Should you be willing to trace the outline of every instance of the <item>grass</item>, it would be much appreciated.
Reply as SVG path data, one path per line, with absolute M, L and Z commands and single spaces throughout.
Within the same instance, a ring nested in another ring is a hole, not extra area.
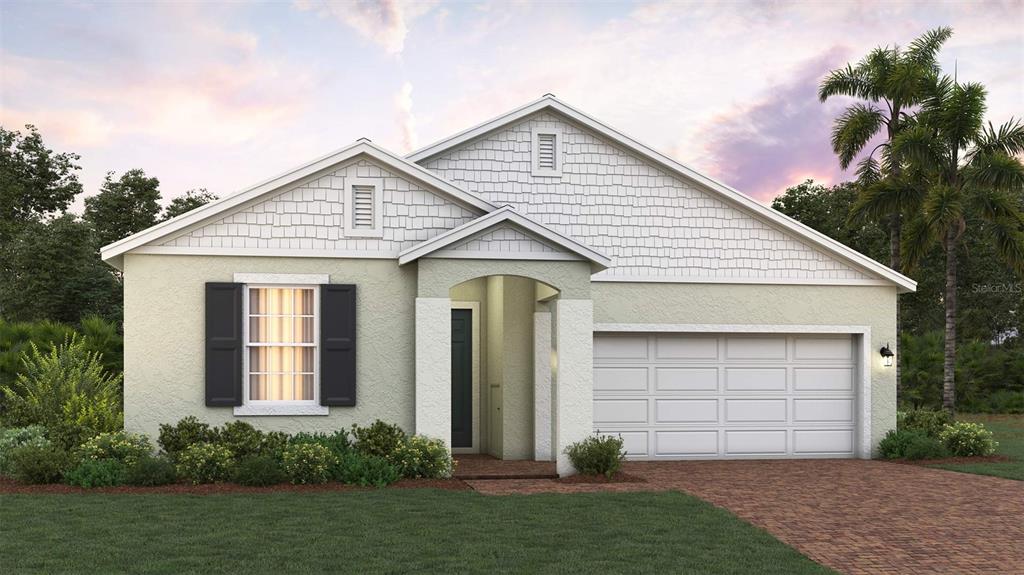
M 489 573 L 606 573 L 613 572 L 739 574 L 755 572 L 765 574 L 832 573 L 761 530 L 710 504 L 678 492 L 640 493 L 551 494 L 493 497 L 474 493 L 420 489 L 330 493 L 284 493 L 253 495 L 0 495 L 0 551 L 4 574 L 88 572 L 101 573 L 411 573 L 428 572 Z
M 1010 457 L 1011 461 L 980 463 L 958 464 L 939 464 L 932 467 L 961 472 L 994 476 L 1010 479 L 1024 481 L 1024 415 L 1003 415 L 963 414 L 957 417 L 962 420 L 982 423 L 993 432 L 996 440 L 999 444 L 996 454 Z

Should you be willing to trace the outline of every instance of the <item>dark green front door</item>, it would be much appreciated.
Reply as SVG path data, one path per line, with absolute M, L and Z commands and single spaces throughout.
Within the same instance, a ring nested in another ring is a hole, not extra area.
M 452 410 L 452 431 L 451 444 L 453 448 L 472 447 L 472 309 L 453 309 L 451 313 L 452 345 L 452 364 L 451 368 L 452 378 L 451 392 Z

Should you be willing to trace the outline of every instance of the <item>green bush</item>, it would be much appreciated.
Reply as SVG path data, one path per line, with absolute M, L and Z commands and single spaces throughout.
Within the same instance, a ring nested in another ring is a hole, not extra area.
M 595 434 L 579 442 L 574 443 L 568 446 L 565 451 L 573 465 L 579 473 L 586 475 L 604 475 L 611 478 L 620 469 L 626 453 L 623 447 L 623 440 L 618 436 Z
M 312 443 L 297 443 L 288 445 L 283 452 L 283 468 L 291 482 L 297 484 L 314 484 L 325 483 L 331 478 L 332 470 L 338 461 L 336 456 L 325 446 Z
M 918 409 L 897 413 L 897 429 L 904 430 L 917 430 L 923 432 L 930 437 L 937 438 L 945 425 L 952 423 L 953 419 L 949 412 L 942 410 L 930 410 Z
M 406 440 L 407 435 L 401 428 L 393 424 L 388 424 L 380 420 L 376 420 L 369 427 L 352 426 L 353 445 L 359 451 L 364 454 L 390 459 L 394 453 Z
M 138 486 L 155 486 L 171 484 L 177 482 L 177 473 L 174 465 L 167 457 L 147 455 L 140 458 L 127 468 L 125 480 L 127 484 Z
M 258 455 L 242 460 L 235 468 L 232 480 L 236 483 L 248 486 L 270 486 L 286 482 L 290 479 L 282 467 L 281 463 L 275 458 L 269 455 Z
M 48 447 L 52 444 L 45 436 L 45 429 L 41 426 L 35 425 L 25 427 L 4 429 L 0 429 L 0 476 L 5 476 L 11 473 L 9 465 L 10 456 L 14 449 L 24 446 Z
M 992 432 L 988 430 L 981 423 L 961 422 L 956 422 L 944 427 L 939 436 L 946 447 L 953 455 L 965 457 L 970 456 L 991 456 L 999 445 L 994 439 Z
M 176 471 L 180 477 L 194 484 L 213 483 L 228 480 L 233 470 L 234 457 L 231 451 L 222 445 L 207 443 L 197 443 L 178 453 Z
M 138 460 L 151 454 L 153 450 L 151 443 L 145 435 L 125 432 L 124 430 L 110 433 L 103 433 L 87 441 L 79 448 L 78 453 L 81 458 L 87 460 L 98 460 L 111 459 L 119 461 L 127 466 L 134 464 Z
M 0 388 L 5 404 L 4 423 L 11 426 L 43 425 L 47 430 L 49 439 L 69 450 L 98 433 L 116 431 L 122 427 L 121 395 L 122 377 L 105 371 L 100 355 L 89 350 L 82 339 L 74 337 L 44 353 L 34 343 L 30 343 L 30 352 L 22 354 L 22 368 L 15 381 Z
M 394 453 L 392 459 L 401 472 L 403 477 L 410 478 L 445 478 L 450 477 L 453 471 L 453 460 L 445 444 L 442 440 L 415 435 L 408 438 Z
M 262 446 L 260 454 L 272 457 L 280 462 L 283 456 L 284 450 L 290 442 L 291 437 L 287 433 L 276 431 L 264 433 Z
M 335 480 L 348 484 L 366 487 L 385 487 L 401 478 L 401 470 L 384 458 L 365 454 L 357 451 L 350 451 L 339 460 L 334 469 L 332 475 Z
M 1024 414 L 1024 391 L 1018 391 L 1006 389 L 1002 389 L 991 393 L 987 396 L 974 401 L 960 403 L 957 410 L 967 413 L 1021 414 Z
M 124 484 L 126 478 L 127 468 L 123 462 L 113 459 L 87 459 L 82 461 L 64 475 L 64 481 L 69 485 L 86 488 L 106 487 Z
M 262 452 L 264 444 L 264 433 L 258 430 L 248 423 L 243 421 L 228 422 L 221 430 L 215 430 L 218 436 L 217 442 L 230 450 L 235 456 L 238 461 L 258 455 Z
M 9 463 L 12 477 L 24 483 L 35 484 L 44 484 L 60 482 L 64 474 L 73 464 L 73 459 L 67 451 L 55 445 L 44 446 L 26 445 L 13 450 L 10 455 Z
M 886 459 L 902 459 L 915 460 L 947 457 L 949 454 L 942 442 L 938 438 L 930 436 L 922 429 L 905 429 L 889 430 L 879 445 L 879 454 Z
M 217 442 L 219 438 L 219 430 L 199 421 L 195 416 L 189 416 L 179 421 L 175 424 L 160 424 L 157 442 L 163 452 L 173 459 L 193 445 L 204 443 L 212 444 Z
M 340 457 L 350 451 L 351 447 L 347 431 L 343 430 L 339 430 L 330 434 L 301 432 L 291 437 L 289 441 L 292 444 L 315 444 L 324 446 L 332 452 L 336 457 Z

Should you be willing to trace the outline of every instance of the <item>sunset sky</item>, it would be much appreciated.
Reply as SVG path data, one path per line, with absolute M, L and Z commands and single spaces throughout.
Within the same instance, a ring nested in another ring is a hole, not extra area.
M 947 24 L 956 30 L 941 57 L 943 67 L 963 81 L 979 81 L 989 88 L 989 118 L 997 124 L 1024 113 L 1024 2 L 909 2 L 445 3 L 388 1 L 350 3 L 303 0 L 289 3 L 200 3 L 0 2 L 0 124 L 9 129 L 35 123 L 51 148 L 80 153 L 85 192 L 95 194 L 105 172 L 141 168 L 160 179 L 165 201 L 199 186 L 223 196 L 364 137 L 402 154 L 550 93 L 663 152 L 764 202 L 807 177 L 831 184 L 853 176 L 841 173 L 828 145 L 830 124 L 845 102 L 818 103 L 815 89 L 825 73 L 883 44 L 905 44 L 929 28 Z

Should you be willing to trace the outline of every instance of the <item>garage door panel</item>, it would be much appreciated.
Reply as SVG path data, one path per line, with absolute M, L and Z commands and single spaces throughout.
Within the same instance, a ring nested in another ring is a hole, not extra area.
M 692 392 L 714 392 L 718 390 L 718 368 L 705 368 L 658 367 L 655 371 L 655 380 L 656 390 L 660 392 L 675 392 L 679 391 Z
M 799 368 L 794 368 L 794 389 L 799 392 L 810 391 L 838 391 L 853 392 L 854 372 L 853 368 Z
M 736 337 L 726 337 L 726 360 L 786 360 L 786 337 Z
M 594 424 L 599 430 L 602 425 L 639 424 L 646 424 L 648 420 L 648 399 L 595 399 L 593 409 L 593 416 Z
M 718 337 L 664 335 L 655 336 L 655 358 L 661 360 L 695 360 L 699 359 L 718 360 Z
M 656 423 L 718 423 L 718 399 L 655 399 Z
M 787 432 L 783 430 L 727 430 L 725 434 L 726 450 L 725 454 L 731 456 L 754 455 L 785 455 L 787 451 Z
M 622 438 L 624 445 L 623 445 L 628 457 L 643 457 L 649 455 L 648 444 L 648 437 L 649 433 L 646 431 L 626 431 L 622 432 L 615 432 L 614 435 L 618 435 Z
M 717 431 L 655 431 L 657 450 L 655 456 L 704 456 L 717 455 L 719 451 L 719 435 Z
M 725 369 L 726 391 L 787 391 L 787 373 L 786 368 L 736 368 L 730 367 Z
M 848 337 L 796 337 L 794 344 L 794 359 L 799 360 L 832 360 L 851 361 L 853 357 L 852 340 Z
M 853 422 L 853 399 L 794 399 L 794 422 Z
M 607 336 L 605 337 L 595 338 L 593 350 L 595 360 L 648 360 L 648 336 Z
M 594 392 L 648 392 L 648 377 L 649 369 L 645 367 L 597 367 L 594 371 Z
M 852 430 L 836 430 L 797 430 L 793 432 L 794 453 L 807 455 L 820 454 L 840 454 L 852 452 L 854 448 L 854 436 Z
M 787 399 L 725 399 L 725 423 L 739 423 L 762 422 L 785 423 L 787 419 Z

